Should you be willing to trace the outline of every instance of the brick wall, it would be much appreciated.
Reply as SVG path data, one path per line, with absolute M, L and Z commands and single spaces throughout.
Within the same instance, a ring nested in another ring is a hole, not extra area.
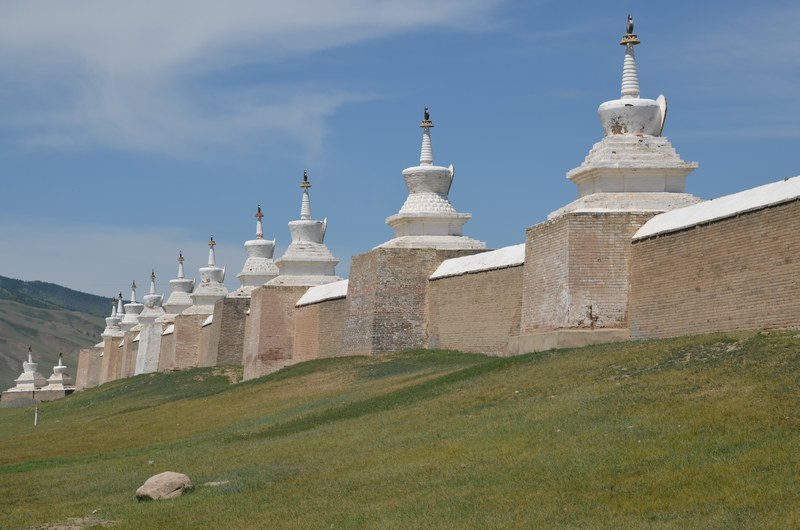
M 800 203 L 796 201 L 743 214 L 739 216 L 635 242 L 632 246 L 630 317 L 632 337 L 640 338 L 674 336 L 727 330 L 768 328 L 800 325 Z
M 342 355 L 342 342 L 344 323 L 347 312 L 347 302 L 345 297 L 333 300 L 328 300 L 295 308 L 295 335 L 293 363 L 319 358 L 336 357 Z
M 216 302 L 214 308 L 214 315 L 209 335 L 207 357 L 203 362 L 208 366 L 242 364 L 245 331 L 246 313 L 250 306 L 250 298 L 225 298 Z
M 139 342 L 134 342 L 135 337 L 140 332 L 136 331 L 126 331 L 124 334 L 124 343 L 121 349 L 121 357 L 119 378 L 133 377 L 135 369 L 135 361 L 138 349 Z
M 555 329 L 578 329 L 627 328 L 628 322 L 629 263 L 631 250 L 630 239 L 637 229 L 655 214 L 648 213 L 601 213 L 577 212 L 568 214 L 529 228 L 526 232 L 526 258 L 523 275 L 523 289 L 521 333 L 531 333 Z
M 295 304 L 309 287 L 303 286 L 276 286 L 262 286 L 254 290 L 251 297 L 250 316 L 246 322 L 246 337 L 243 358 L 244 380 L 252 379 L 275 371 L 291 363 L 294 338 L 294 316 Z
M 343 335 L 343 354 L 348 355 L 367 355 L 413 348 L 425 348 L 427 343 L 426 324 L 427 320 L 426 301 L 428 278 L 444 259 L 474 254 L 484 250 L 456 250 L 377 248 L 370 252 L 355 256 L 351 263 L 347 300 L 348 306 Z
M 429 285 L 428 300 L 428 347 L 504 355 L 518 353 L 512 346 L 513 338 L 518 336 L 520 321 L 523 265 L 486 271 L 432 280 Z
M 117 379 L 120 372 L 120 350 L 119 345 L 122 339 L 121 335 L 120 337 L 104 337 L 103 350 L 103 355 L 101 365 L 99 385 Z
M 79 350 L 78 358 L 78 365 L 76 373 L 75 384 L 76 390 L 81 390 L 98 386 L 100 379 L 100 374 L 102 358 L 100 354 L 104 351 L 102 347 L 92 347 Z
M 174 332 L 166 335 L 162 334 L 158 362 L 158 371 L 164 372 L 172 370 L 174 367 L 176 345 Z M 165 331 L 170 324 L 166 322 Z
M 175 352 L 173 364 L 167 369 L 183 369 L 197 367 L 199 360 L 201 332 L 202 323 L 208 318 L 208 315 L 196 314 L 180 314 L 175 317 L 175 329 L 174 333 L 175 345 Z

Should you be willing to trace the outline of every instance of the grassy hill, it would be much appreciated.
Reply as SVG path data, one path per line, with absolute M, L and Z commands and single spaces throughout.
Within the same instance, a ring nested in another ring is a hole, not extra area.
M 56 364 L 59 351 L 64 352 L 64 361 L 72 370 L 73 378 L 77 364 L 77 354 L 79 349 L 98 343 L 101 339 L 100 334 L 104 328 L 104 319 L 79 312 L 60 309 L 44 309 L 0 299 L 0 389 L 4 390 L 14 386 L 14 380 L 22 371 L 22 362 L 27 356 L 27 347 L 32 346 L 35 361 L 39 363 L 39 370 L 46 378 L 52 374 L 52 366 Z
M 800 452 L 800 336 L 795 332 L 727 334 L 561 350 L 503 359 L 448 352 L 409 352 L 370 358 L 346 358 L 301 364 L 257 380 L 231 385 L 237 370 L 211 369 L 138 376 L 41 405 L 39 427 L 33 427 L 33 409 L 0 409 L 0 528 L 50 528 L 69 521 L 86 525 L 113 522 L 116 528 L 780 528 L 800 526 Z M 190 475 L 196 491 L 172 501 L 136 503 L 133 492 L 150 476 L 169 469 Z
M 0 276 L 0 390 L 4 390 L 14 385 L 13 381 L 22 371 L 22 361 L 26 358 L 28 345 L 32 347 L 35 359 L 39 364 L 39 370 L 46 378 L 52 374 L 51 368 L 57 361 L 59 351 L 64 353 L 65 363 L 75 372 L 78 350 L 98 343 L 104 326 L 103 316 L 110 311 L 110 300 L 44 282 L 26 282 Z
M 110 311 L 110 299 L 74 290 L 55 284 L 38 281 L 24 281 L 0 276 L 0 300 L 7 300 L 38 308 L 76 311 L 100 317 L 106 317 Z

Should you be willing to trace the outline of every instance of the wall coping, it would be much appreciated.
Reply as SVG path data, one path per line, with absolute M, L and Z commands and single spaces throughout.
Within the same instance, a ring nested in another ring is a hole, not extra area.
M 800 199 L 800 175 L 736 193 L 709 200 L 698 204 L 674 210 L 657 215 L 644 224 L 632 237 L 633 241 L 649 238 L 661 234 L 678 231 L 714 221 L 736 216 L 740 214 L 763 209 L 794 200 Z
M 313 304 L 329 300 L 346 298 L 348 289 L 349 280 L 345 279 L 339 281 L 317 286 L 310 287 L 297 302 L 295 307 L 299 307 Z
M 507 268 L 524 264 L 525 258 L 525 243 L 467 256 L 454 258 L 443 261 L 429 278 L 431 280 L 496 269 Z

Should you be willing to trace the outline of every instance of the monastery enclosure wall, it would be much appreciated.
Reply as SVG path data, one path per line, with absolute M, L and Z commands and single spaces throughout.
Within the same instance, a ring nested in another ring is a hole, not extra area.
M 505 268 L 482 271 L 430 280 L 428 296 L 428 320 L 427 325 L 428 347 L 502 355 L 518 354 L 518 341 L 521 306 L 523 268 L 521 264 Z
M 444 260 L 456 257 L 473 254 L 481 250 L 441 250 L 429 248 L 377 248 L 370 252 L 355 256 L 352 260 L 347 298 L 348 306 L 343 338 L 343 354 L 348 355 L 368 355 L 417 348 L 427 347 L 426 327 L 427 317 L 426 297 L 429 277 Z
M 557 347 L 573 347 L 604 341 L 628 339 L 628 302 L 631 238 L 638 228 L 655 214 L 646 212 L 572 212 L 529 228 L 526 233 L 526 248 L 520 330 L 520 352 L 537 351 Z
M 244 379 L 249 380 L 278 370 L 292 363 L 294 339 L 294 319 L 295 305 L 308 288 L 308 286 L 267 285 L 256 289 L 251 294 L 250 315 L 246 322 L 247 330 L 243 357 Z
M 630 318 L 631 333 L 634 338 L 666 337 L 732 330 L 800 326 L 800 202 L 796 199 L 789 202 L 738 214 L 732 217 L 707 222 L 676 231 L 634 241 L 632 247 Z
M 345 297 L 333 300 L 327 300 L 297 307 L 295 314 L 295 340 L 293 362 L 300 362 L 320 358 L 338 357 L 342 355 L 342 343 L 344 324 L 347 313 L 347 301 Z
M 244 347 L 244 340 L 246 317 L 250 304 L 250 297 L 227 297 L 215 303 L 213 320 L 210 327 L 207 350 L 208 356 L 206 361 L 208 365 L 222 365 L 241 364 Z

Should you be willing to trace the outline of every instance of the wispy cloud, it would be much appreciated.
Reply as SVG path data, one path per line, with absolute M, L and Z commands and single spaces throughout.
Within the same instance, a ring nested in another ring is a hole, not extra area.
M 374 96 L 342 87 L 302 85 L 279 90 L 267 90 L 260 96 L 209 81 L 229 69 L 254 64 L 274 64 L 312 53 L 412 31 L 438 27 L 466 28 L 489 13 L 500 0 L 410 0 L 405 2 L 365 0 L 300 0 L 292 2 L 245 0 L 222 2 L 211 0 L 108 2 L 103 0 L 45 1 L 15 0 L 0 5 L 0 82 L 18 103 L 16 111 L 7 116 L 7 124 L 26 126 L 26 140 L 30 145 L 68 147 L 97 146 L 178 154 L 199 146 L 232 141 L 252 132 L 281 130 L 298 140 L 303 139 L 312 152 L 325 134 L 325 119 L 346 103 Z

